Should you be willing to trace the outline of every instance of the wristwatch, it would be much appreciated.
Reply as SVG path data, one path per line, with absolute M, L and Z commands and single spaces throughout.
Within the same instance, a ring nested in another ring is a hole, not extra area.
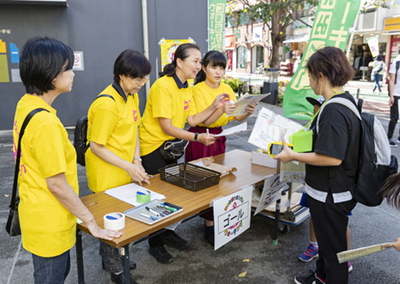
M 196 141 L 197 143 L 198 133 L 195 133 L 194 139 L 195 143 Z
M 136 160 L 142 162 L 142 159 L 140 158 L 136 158 L 135 156 L 134 160 Z

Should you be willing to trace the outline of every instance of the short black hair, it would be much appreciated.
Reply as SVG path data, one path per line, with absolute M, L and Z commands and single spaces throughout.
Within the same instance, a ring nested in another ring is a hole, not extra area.
M 33 94 L 42 95 L 47 92 L 56 89 L 52 82 L 60 73 L 72 69 L 74 62 L 74 55 L 72 49 L 60 41 L 56 39 L 45 37 L 34 37 L 29 39 L 23 46 L 20 58 L 20 76 L 28 94 Z
M 309 73 L 314 79 L 318 78 L 320 73 L 327 77 L 329 81 L 333 87 L 338 86 L 344 86 L 347 82 L 353 78 L 354 74 L 354 69 L 350 64 L 344 53 L 341 49 L 332 46 L 328 46 L 323 48 L 316 51 L 309 59 L 306 66 Z
M 378 61 L 383 61 L 384 59 L 382 55 L 380 54 L 379 54 L 376 59 Z
M 127 49 L 120 54 L 116 60 L 114 64 L 114 81 L 119 84 L 120 82 L 120 75 L 124 75 L 131 78 L 143 78 L 147 75 L 151 73 L 152 68 L 150 63 L 148 59 L 144 55 L 137 51 L 131 49 Z

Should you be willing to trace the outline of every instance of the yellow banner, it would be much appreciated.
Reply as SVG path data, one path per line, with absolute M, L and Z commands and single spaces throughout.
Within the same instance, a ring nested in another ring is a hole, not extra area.
M 194 43 L 193 39 L 179 39 L 173 40 L 161 39 L 159 43 L 160 44 L 161 52 L 161 70 L 163 70 L 165 66 L 173 61 L 174 57 L 175 51 L 180 44 L 189 43 Z

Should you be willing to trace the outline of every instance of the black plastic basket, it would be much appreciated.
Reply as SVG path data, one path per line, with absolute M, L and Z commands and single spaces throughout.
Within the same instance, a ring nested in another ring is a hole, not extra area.
M 172 184 L 179 186 L 192 191 L 198 191 L 218 184 L 220 179 L 221 173 L 202 167 L 188 163 L 183 163 L 181 164 L 173 164 L 159 170 L 161 179 Z

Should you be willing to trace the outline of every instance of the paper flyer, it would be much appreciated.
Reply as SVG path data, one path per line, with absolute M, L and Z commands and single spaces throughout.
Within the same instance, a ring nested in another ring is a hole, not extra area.
M 245 108 L 246 108 L 248 104 L 253 104 L 256 102 L 258 102 L 264 98 L 270 95 L 270 93 L 268 94 L 256 95 L 246 94 L 241 97 L 235 104 L 237 105 L 235 111 L 234 109 L 233 113 L 225 115 L 228 116 L 226 117 L 233 116 L 246 114 L 246 112 Z
M 247 131 L 247 121 L 236 126 L 226 129 L 225 129 L 220 133 L 214 136 L 218 137 L 223 136 L 227 136 L 240 133 L 246 131 Z
M 256 197 L 259 201 L 257 208 L 254 214 L 254 216 L 256 215 L 267 207 L 274 202 L 281 196 L 280 194 L 281 190 L 285 187 L 286 183 L 280 181 L 280 176 L 279 174 L 275 174 L 266 178 L 264 182 L 264 185 L 261 197 L 258 198 Z
M 268 109 L 263 107 L 260 111 L 255 124 L 252 132 L 249 138 L 248 142 L 260 148 L 267 150 L 270 143 L 275 142 L 279 142 L 285 139 L 285 141 L 290 142 L 289 136 L 301 129 L 302 125 L 298 123 L 279 115 Z

